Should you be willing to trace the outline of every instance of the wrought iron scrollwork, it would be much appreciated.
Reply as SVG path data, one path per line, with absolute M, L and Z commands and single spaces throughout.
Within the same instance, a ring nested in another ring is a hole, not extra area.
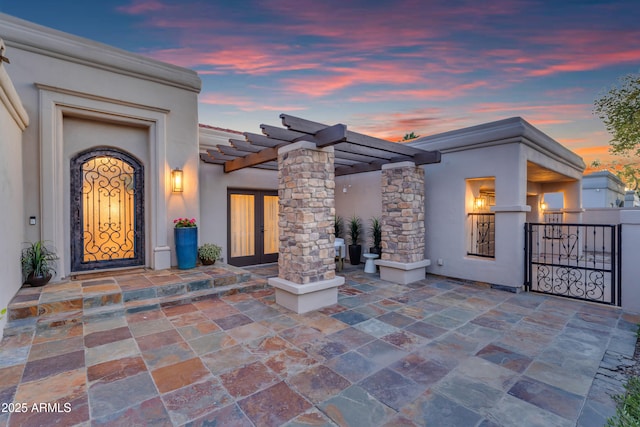
M 83 223 L 84 243 L 84 262 L 130 258 L 134 258 L 134 238 L 135 234 L 133 205 L 135 196 L 133 184 L 134 180 L 134 171 L 132 166 L 119 159 L 111 157 L 96 157 L 84 163 L 82 167 L 83 175 L 83 181 L 84 219 Z
M 596 225 L 556 223 L 552 224 L 542 223 L 538 224 L 530 223 L 526 225 L 526 271 L 525 284 L 529 290 L 608 304 L 619 304 L 619 285 L 616 261 L 619 239 L 614 225 Z
M 135 265 L 142 265 L 144 261 L 143 204 L 144 194 L 143 181 L 144 177 L 142 165 L 133 157 L 118 150 L 107 148 L 101 148 L 81 153 L 72 160 L 71 174 L 72 198 L 72 267 L 75 271 L 99 268 Z

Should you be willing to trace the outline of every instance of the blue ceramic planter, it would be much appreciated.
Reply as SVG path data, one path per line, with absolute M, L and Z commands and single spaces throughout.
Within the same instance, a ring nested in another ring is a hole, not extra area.
M 176 253 L 179 269 L 188 269 L 195 268 L 197 259 L 197 227 L 188 227 L 184 228 L 174 228 L 174 237 L 176 249 Z

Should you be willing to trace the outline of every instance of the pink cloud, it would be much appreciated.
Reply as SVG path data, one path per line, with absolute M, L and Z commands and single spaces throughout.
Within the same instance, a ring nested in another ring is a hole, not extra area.
M 364 92 L 349 98 L 350 102 L 367 102 L 397 100 L 430 100 L 437 99 L 446 100 L 459 98 L 464 96 L 476 89 L 489 86 L 488 81 L 474 81 L 467 83 L 462 83 L 458 84 L 453 81 L 443 81 L 433 82 L 431 84 L 439 87 L 432 87 L 409 89 L 394 89 Z
M 596 28 L 587 30 L 581 29 L 563 29 L 532 33 L 523 37 L 524 45 L 523 49 L 497 49 L 487 50 L 486 54 L 498 63 L 503 65 L 507 71 L 514 74 L 521 73 L 530 77 L 541 77 L 563 73 L 589 71 L 615 65 L 636 63 L 640 61 L 640 36 L 638 32 L 602 30 Z
M 348 127 L 352 130 L 395 142 L 400 141 L 405 134 L 413 132 L 421 136 L 426 136 L 446 131 L 460 126 L 463 119 L 458 118 L 447 115 L 445 111 L 439 108 L 422 108 L 392 113 L 370 114 L 357 114 L 353 116 L 353 125 Z
M 314 97 L 324 96 L 355 85 L 372 84 L 406 85 L 422 81 L 422 76 L 415 70 L 404 70 L 398 64 L 388 63 L 371 63 L 356 64 L 352 67 L 326 67 L 323 74 L 288 77 L 281 79 L 282 87 L 288 92 Z
M 399 1 L 394 4 L 393 11 L 368 2 L 358 6 L 340 4 L 340 13 L 336 15 L 333 2 L 307 2 L 276 1 L 252 6 L 257 10 L 263 7 L 282 15 L 283 19 L 276 21 L 251 22 L 244 32 L 238 31 L 239 23 L 225 18 L 218 13 L 214 4 L 201 5 L 189 4 L 168 6 L 158 0 L 136 1 L 130 6 L 120 7 L 121 11 L 142 17 L 147 27 L 179 30 L 173 42 L 185 47 L 167 50 L 147 51 L 151 57 L 184 66 L 207 65 L 231 72 L 263 74 L 293 70 L 308 70 L 334 72 L 335 67 L 354 67 L 358 64 L 386 65 L 390 74 L 400 76 L 410 74 L 445 72 L 458 74 L 473 71 L 473 61 L 468 60 L 464 49 L 457 42 L 443 40 L 452 31 L 452 26 L 445 23 L 457 19 L 456 12 L 447 8 L 428 9 L 413 1 Z M 297 46 L 295 41 L 302 37 L 315 38 L 311 45 Z M 474 22 L 482 16 L 490 8 L 479 8 Z M 399 78 L 384 77 L 384 81 L 395 80 Z M 357 84 L 361 79 L 352 79 Z M 182 54 L 175 50 L 186 50 Z
M 204 93 L 199 95 L 199 103 L 211 105 L 219 105 L 230 106 L 239 110 L 247 112 L 252 111 L 275 111 L 279 112 L 286 111 L 297 111 L 304 110 L 307 108 L 299 106 L 282 104 L 270 104 L 258 99 L 254 99 L 244 96 L 233 96 L 216 93 Z
M 640 61 L 638 32 L 592 28 L 587 30 L 571 28 L 571 20 L 559 29 L 530 25 L 527 30 L 520 26 L 497 27 L 495 23 L 536 10 L 536 3 L 526 1 L 500 0 L 487 2 L 434 2 L 428 7 L 416 0 L 397 0 L 391 5 L 372 2 L 346 2 L 303 0 L 277 0 L 252 4 L 246 10 L 218 3 L 182 3 L 178 5 L 155 0 L 133 0 L 131 4 L 118 8 L 121 12 L 139 16 L 147 27 L 177 30 L 173 42 L 185 47 L 188 52 L 181 55 L 161 50 L 147 52 L 153 57 L 186 66 L 207 65 L 217 71 L 257 74 L 266 74 L 297 70 L 311 70 L 335 74 L 334 67 L 353 67 L 357 64 L 389 64 L 390 72 L 399 73 L 416 70 L 424 75 L 437 73 L 466 74 L 482 70 L 491 71 L 496 82 L 516 82 L 528 77 L 544 77 L 552 74 L 591 70 L 617 64 L 628 64 Z M 362 81 L 343 72 L 326 86 L 340 89 Z M 487 35 L 501 41 L 503 46 L 488 49 L 468 38 L 475 37 L 480 41 Z M 395 84 L 398 79 L 387 78 L 381 82 Z M 296 44 L 301 39 L 313 41 L 303 45 Z M 503 47 L 514 45 L 514 39 L 521 48 Z M 299 88 L 296 92 L 305 93 L 309 89 Z M 475 19 L 460 19 L 471 15 Z
M 150 12 L 156 12 L 165 10 L 169 7 L 162 2 L 157 0 L 133 0 L 130 5 L 120 6 L 115 9 L 121 12 L 133 15 L 137 15 L 146 14 Z
M 265 54 L 263 50 L 249 46 L 241 48 L 204 51 L 193 48 L 178 48 L 149 51 L 148 55 L 158 60 L 189 68 L 196 68 L 204 66 L 209 66 L 214 68 L 202 70 L 203 72 L 213 74 L 227 72 L 258 75 L 286 71 L 293 71 L 313 68 L 318 65 L 312 62 L 294 61 L 274 55 Z

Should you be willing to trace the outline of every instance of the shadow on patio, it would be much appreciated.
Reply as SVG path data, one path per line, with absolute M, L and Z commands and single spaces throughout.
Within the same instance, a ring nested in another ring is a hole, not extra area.
M 158 284 L 137 290 L 155 288 L 155 303 L 72 320 L 13 328 L 0 347 L 0 402 L 25 411 L 0 414 L 0 425 L 217 425 L 275 426 L 284 425 L 369 425 L 534 426 L 602 425 L 614 409 L 609 393 L 621 392 L 621 384 L 606 370 L 633 358 L 638 319 L 613 308 L 528 293 L 515 294 L 432 276 L 409 286 L 392 284 L 352 266 L 343 271 L 346 283 L 339 289 L 339 304 L 299 316 L 275 304 L 273 290 L 265 286 L 265 276 L 276 275 L 277 266 L 251 268 L 243 281 L 256 287 L 212 297 L 158 296 Z M 190 274 L 207 274 L 199 269 Z

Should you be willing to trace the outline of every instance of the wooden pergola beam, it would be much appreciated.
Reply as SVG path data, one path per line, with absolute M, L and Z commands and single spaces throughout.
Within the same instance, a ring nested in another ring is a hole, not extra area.
M 347 141 L 354 144 L 399 154 L 410 156 L 423 152 L 423 150 L 399 143 L 392 142 L 362 134 L 351 131 L 347 131 Z M 314 134 L 320 130 L 327 127 L 327 125 L 292 116 L 285 114 L 281 114 L 280 117 L 284 126 L 286 126 L 290 131 L 309 133 Z
M 225 161 L 216 159 L 205 153 L 200 153 L 200 159 L 205 162 L 207 163 L 214 164 L 224 164 Z
M 319 131 L 315 135 L 311 135 L 294 132 L 288 130 L 267 125 L 260 125 L 267 136 L 268 142 L 261 138 L 255 138 L 264 143 L 269 143 L 279 141 L 280 145 L 274 145 L 232 160 L 224 164 L 224 171 L 227 173 L 244 168 L 254 166 L 277 159 L 278 148 L 285 145 L 301 140 L 311 141 L 322 147 L 333 145 L 342 142 L 346 139 L 346 126 L 341 124 L 327 127 Z M 232 153 L 233 148 L 226 146 L 219 145 L 218 148 L 225 153 Z M 249 142 L 253 143 L 255 135 L 249 134 L 247 138 Z
M 258 152 L 262 149 L 258 146 L 254 145 L 249 142 L 245 140 L 230 139 L 229 141 L 233 147 L 234 147 L 241 151 L 250 152 Z
M 209 157 L 214 158 L 218 160 L 226 160 L 224 161 L 232 160 L 238 156 L 230 156 L 222 153 L 218 151 L 208 150 L 207 149 L 207 153 Z
M 217 146 L 218 151 L 226 155 L 240 157 L 247 155 L 249 152 L 242 150 L 240 150 L 235 147 L 227 145 L 219 144 Z
M 377 160 L 367 163 L 360 163 L 350 166 L 339 166 L 335 168 L 335 175 L 340 176 L 373 171 L 380 170 L 384 164 L 397 163 L 407 161 L 413 162 L 417 166 L 427 164 L 439 163 L 441 160 L 441 155 L 439 151 L 431 151 L 427 152 L 423 152 L 410 157 L 408 156 L 398 156 L 388 160 Z
M 441 162 L 441 151 L 424 151 L 413 156 L 413 162 L 417 165 L 432 164 Z
M 380 170 L 383 164 L 390 163 L 383 161 L 375 161 L 368 163 L 359 163 L 355 165 L 351 166 L 340 166 L 335 168 L 335 176 L 341 176 L 354 174 L 367 172 Z
M 243 157 L 239 157 L 229 161 L 224 164 L 224 172 L 227 173 L 242 169 L 248 167 L 252 167 L 277 159 L 278 147 L 268 147 L 270 148 L 265 148 L 259 152 L 249 154 Z
M 202 160 L 209 163 L 224 164 L 225 173 L 249 167 L 257 167 L 269 169 L 277 169 L 277 154 L 280 147 L 300 141 L 310 141 L 320 148 L 334 145 L 336 173 L 337 176 L 379 170 L 384 164 L 408 161 L 420 165 L 441 162 L 441 156 L 439 151 L 427 151 L 399 143 L 392 142 L 349 131 L 344 123 L 330 126 L 281 113 L 280 117 L 285 128 L 276 127 L 264 124 L 260 126 L 264 134 L 243 133 L 246 140 L 230 139 L 231 145 L 217 145 L 218 151 L 209 150 L 207 155 L 201 155 Z
M 306 140 L 315 143 L 318 148 L 323 148 L 328 146 L 332 146 L 347 141 L 347 129 L 346 125 L 342 124 L 338 124 L 331 126 L 327 127 L 319 131 L 314 135 L 309 135 L 308 137 L 297 140 Z
M 308 133 L 297 132 L 282 128 L 264 124 L 261 124 L 260 126 L 264 134 L 268 137 L 274 139 L 278 139 L 291 142 L 294 142 L 298 140 L 302 140 L 306 137 L 308 137 Z
M 285 140 L 275 139 L 264 135 L 251 133 L 247 132 L 248 133 L 244 133 L 246 141 L 254 145 L 264 147 L 273 147 L 282 145 L 291 142 Z

